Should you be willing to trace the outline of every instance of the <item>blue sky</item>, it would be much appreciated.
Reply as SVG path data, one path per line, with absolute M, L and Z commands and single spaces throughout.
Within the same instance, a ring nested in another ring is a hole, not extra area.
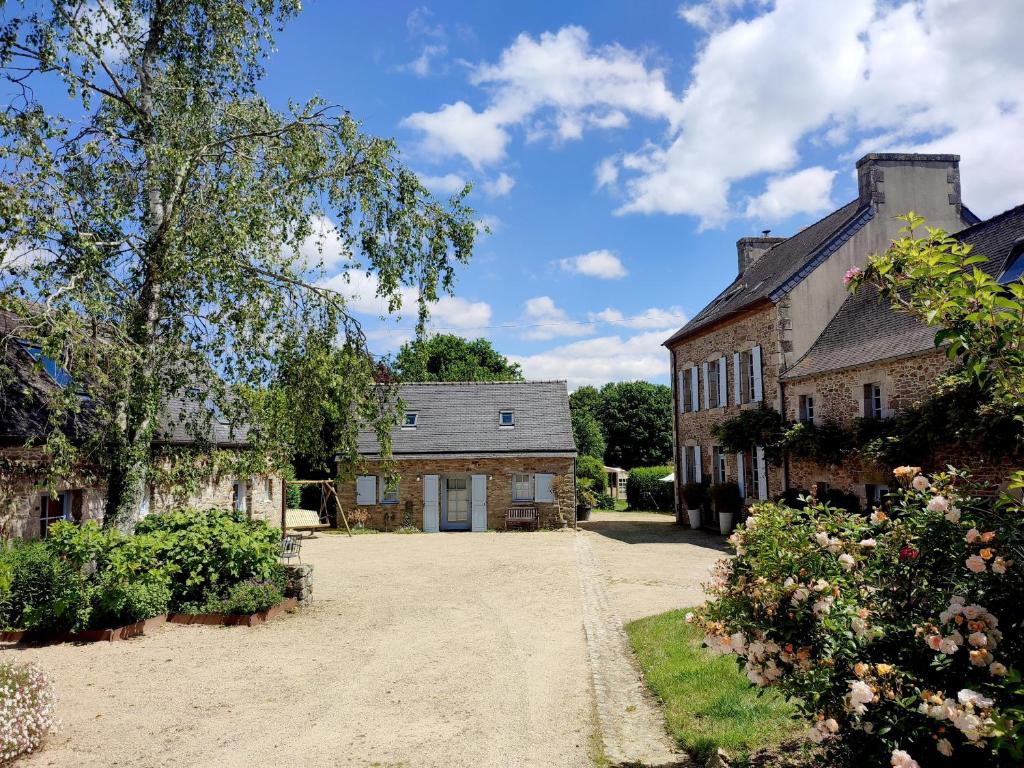
M 1024 201 L 1024 48 L 1018 43 L 1022 0 L 693 0 L 686 2 L 579 0 L 501 3 L 306 0 L 304 12 L 281 33 L 261 89 L 276 106 L 318 95 L 351 111 L 370 133 L 397 138 L 404 160 L 442 197 L 467 180 L 475 186 L 470 202 L 493 232 L 480 237 L 472 263 L 459 271 L 454 294 L 434 307 L 432 328 L 486 338 L 521 363 L 530 378 L 567 378 L 572 386 L 638 378 L 668 382 L 668 363 L 661 342 L 736 276 L 735 240 L 770 228 L 775 235 L 790 235 L 856 195 L 854 162 L 867 151 L 938 151 L 960 153 L 964 201 L 980 216 L 991 215 Z M 381 318 L 372 278 L 345 271 L 345 260 L 326 245 L 324 282 L 348 292 L 378 354 L 392 353 L 411 333 L 413 318 Z

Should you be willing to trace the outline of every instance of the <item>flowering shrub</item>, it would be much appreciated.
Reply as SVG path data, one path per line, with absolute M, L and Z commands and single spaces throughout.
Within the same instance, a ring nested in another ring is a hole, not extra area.
M 32 752 L 39 748 L 46 733 L 55 725 L 54 714 L 54 695 L 48 679 L 39 668 L 33 665 L 22 665 L 7 661 L 0 661 L 0 765 L 10 765 L 18 756 Z
M 736 655 L 754 684 L 776 686 L 795 699 L 810 723 L 810 738 L 832 754 L 833 764 L 852 754 L 860 764 L 901 766 L 1018 764 L 1024 704 L 1020 678 L 1024 648 L 1020 632 L 1024 619 L 1024 510 L 1007 499 L 983 502 L 970 497 L 967 477 L 954 471 L 926 478 L 914 467 L 900 467 L 894 472 L 902 487 L 890 511 L 861 516 L 823 504 L 810 504 L 803 510 L 765 503 L 732 535 L 737 557 L 716 564 L 708 604 L 693 615 L 713 650 Z

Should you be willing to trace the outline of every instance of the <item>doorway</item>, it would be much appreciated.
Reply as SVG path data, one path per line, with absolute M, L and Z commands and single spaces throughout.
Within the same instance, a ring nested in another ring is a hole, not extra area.
M 442 522 L 442 530 L 469 530 L 471 523 L 471 488 L 468 476 L 446 476 L 445 481 L 445 489 Z

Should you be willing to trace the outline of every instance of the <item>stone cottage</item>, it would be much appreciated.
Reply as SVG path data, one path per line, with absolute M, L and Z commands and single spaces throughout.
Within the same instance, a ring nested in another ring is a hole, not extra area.
M 372 430 L 361 431 L 357 444 L 362 461 L 355 477 L 340 483 L 340 499 L 344 509 L 365 511 L 368 526 L 382 530 L 411 525 L 427 532 L 450 531 L 481 531 L 505 528 L 508 511 L 513 508 L 536 513 L 541 527 L 560 527 L 575 520 L 575 468 L 576 450 L 571 426 L 567 386 L 564 380 L 479 383 L 413 383 L 398 385 L 396 394 L 403 404 L 403 418 L 392 430 L 393 477 L 389 478 L 381 461 L 378 443 Z
M 879 492 L 880 478 L 852 477 L 816 480 L 821 470 L 767 463 L 761 445 L 737 454 L 726 454 L 714 436 L 713 427 L 747 409 L 771 408 L 793 419 L 822 419 L 827 409 L 836 417 L 868 408 L 880 418 L 922 394 L 916 387 L 941 367 L 940 354 L 922 345 L 927 331 L 903 329 L 910 322 L 872 303 L 869 295 L 850 298 L 842 279 L 848 268 L 863 265 L 869 254 L 886 250 L 903 223 L 894 218 L 911 210 L 926 218 L 929 225 L 957 233 L 980 222 L 962 203 L 960 192 L 959 158 L 956 154 L 869 154 L 857 161 L 858 197 L 791 237 L 748 237 L 737 241 L 738 277 L 664 344 L 670 352 L 673 392 L 676 477 L 685 481 L 737 482 L 747 502 L 775 497 L 787 489 L 813 482 L 833 482 L 865 496 Z M 844 310 L 841 328 L 863 330 L 870 343 L 847 358 L 826 355 L 853 342 L 832 338 L 840 328 L 832 322 Z M 863 318 L 883 318 L 888 325 L 871 333 Z M 677 482 L 676 508 L 681 520 L 685 516 Z M 905 363 L 912 351 L 928 358 Z M 826 383 L 842 371 L 842 383 Z M 884 362 L 887 373 L 877 369 Z
M 51 489 L 43 482 L 50 462 L 42 447 L 49 429 L 47 403 L 54 390 L 77 386 L 60 364 L 46 356 L 41 349 L 17 337 L 18 322 L 12 314 L 0 313 L 0 423 L 0 538 L 44 538 L 50 525 L 61 519 L 76 522 L 103 519 L 107 501 L 106 479 L 100 461 L 86 457 Z M 283 488 L 281 475 L 267 474 L 254 477 L 215 476 L 203 481 L 196 493 L 163 492 L 151 485 L 141 504 L 140 515 L 165 511 L 173 507 L 231 507 L 280 526 Z M 166 405 L 153 446 L 155 453 L 168 448 L 188 448 L 195 442 L 181 422 L 199 406 L 190 401 L 175 398 Z M 229 451 L 247 450 L 245 426 L 231 428 L 212 412 L 207 447 Z M 90 431 L 98 429 L 86 404 L 62 429 L 73 442 L 81 442 Z

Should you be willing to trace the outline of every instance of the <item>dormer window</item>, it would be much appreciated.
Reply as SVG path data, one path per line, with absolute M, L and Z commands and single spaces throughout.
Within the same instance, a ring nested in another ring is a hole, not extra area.
M 514 412 L 510 410 L 503 410 L 499 412 L 499 427 L 514 427 L 515 423 L 514 418 Z
M 408 412 L 404 414 L 403 424 L 403 428 L 414 429 L 418 426 L 418 412 Z
M 37 363 L 41 366 L 50 379 L 63 389 L 74 383 L 69 373 L 52 358 L 44 354 L 40 346 L 21 340 L 19 343 L 26 353 Z

